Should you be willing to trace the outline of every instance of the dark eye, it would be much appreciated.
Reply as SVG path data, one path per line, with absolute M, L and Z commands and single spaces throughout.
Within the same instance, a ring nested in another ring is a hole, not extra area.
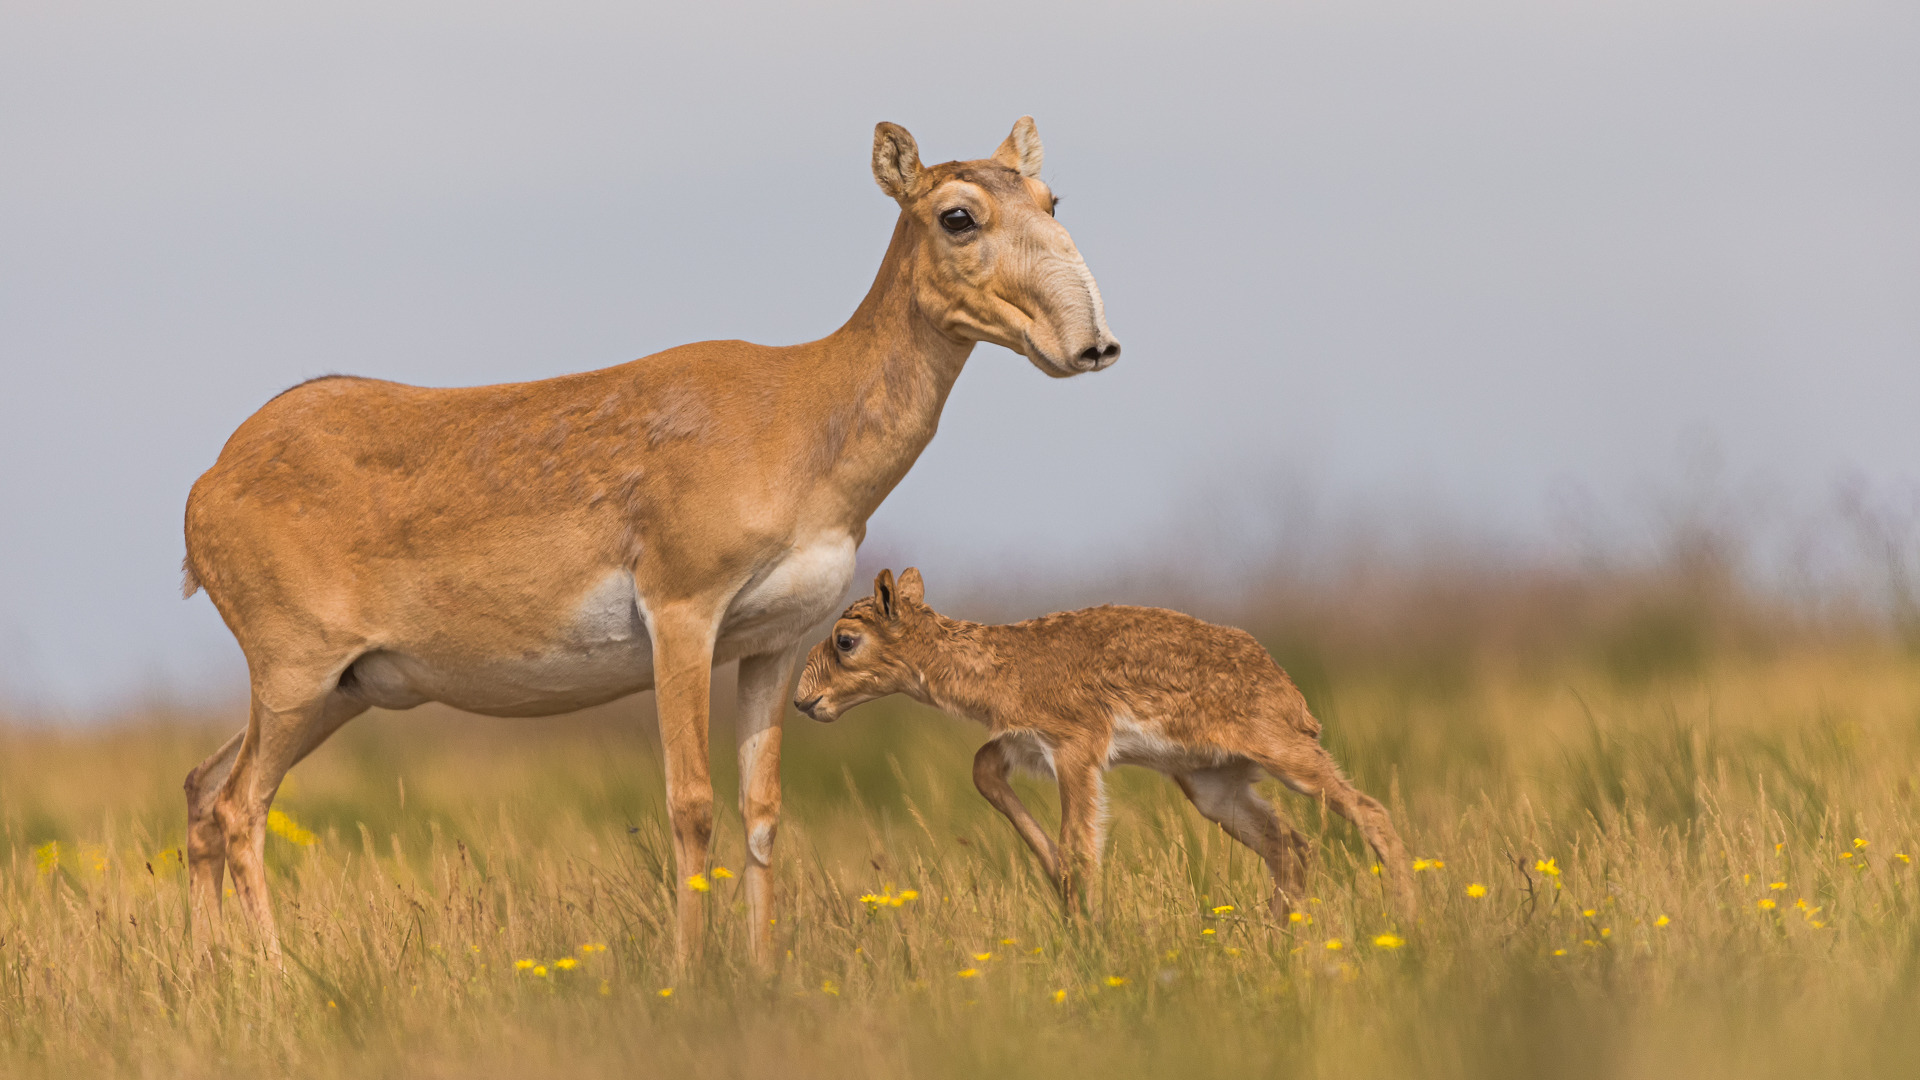
M 840 651 L 845 652 L 851 651 L 855 644 L 855 639 L 852 635 L 846 634 L 840 634 L 836 640 L 836 645 Z
M 946 230 L 952 233 L 959 233 L 975 226 L 975 221 L 969 212 L 962 208 L 954 208 L 940 214 L 940 222 Z

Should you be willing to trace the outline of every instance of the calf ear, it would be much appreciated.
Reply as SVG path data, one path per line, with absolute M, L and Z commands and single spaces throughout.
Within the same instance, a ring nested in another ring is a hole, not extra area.
M 894 578 L 890 569 L 883 569 L 875 579 L 874 597 L 883 617 L 889 620 L 896 619 L 897 613 Z
M 924 606 L 924 585 L 921 573 L 917 568 L 910 567 L 903 571 L 898 582 L 898 592 L 901 599 Z
M 1036 178 L 1041 173 L 1043 162 L 1043 148 L 1037 132 L 1037 128 L 1031 116 L 1022 116 L 1010 133 L 990 159 L 996 163 L 1015 170 L 1025 177 Z
M 915 140 L 903 127 L 889 122 L 881 122 L 875 128 L 872 163 L 874 177 L 877 183 L 887 194 L 903 204 L 916 194 L 923 172 Z

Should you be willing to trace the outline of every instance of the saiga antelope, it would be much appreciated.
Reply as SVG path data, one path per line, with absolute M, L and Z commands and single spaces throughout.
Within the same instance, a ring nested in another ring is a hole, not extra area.
M 249 723 L 186 778 L 192 904 L 203 917 L 218 911 L 226 869 L 250 922 L 277 948 L 263 865 L 266 812 L 285 773 L 348 720 L 370 707 L 405 709 L 431 700 L 491 716 L 547 716 L 656 688 L 678 888 L 677 955 L 684 962 L 700 944 L 703 908 L 684 882 L 706 867 L 712 824 L 708 737 L 711 668 L 739 659 L 738 758 L 753 958 L 771 958 L 768 870 L 780 806 L 780 724 L 801 636 L 842 602 L 869 517 L 933 438 L 942 406 L 976 342 L 1019 351 L 1050 377 L 1103 370 L 1119 355 L 1095 282 L 1054 211 L 1034 122 L 1024 116 L 990 158 L 925 167 L 907 130 L 887 122 L 875 128 L 872 174 L 901 210 L 875 282 L 850 319 L 828 338 L 787 348 L 719 340 L 677 347 L 618 367 L 529 383 L 437 390 L 344 376 L 308 381 L 276 397 L 241 425 L 187 499 L 184 593 L 204 588 L 244 650 L 252 683 Z
M 1197 809 L 1266 861 L 1276 885 L 1269 908 L 1282 923 L 1302 891 L 1311 845 L 1252 788 L 1264 771 L 1352 821 L 1379 858 L 1400 914 L 1412 918 L 1414 900 L 1405 850 L 1384 807 L 1348 782 L 1318 739 L 1321 728 L 1293 683 L 1252 635 L 1161 608 L 1105 606 L 995 626 L 948 619 L 925 606 L 921 573 L 910 567 L 896 585 L 889 570 L 878 575 L 873 595 L 852 604 L 807 658 L 796 692 L 798 709 L 828 723 L 859 703 L 896 693 L 987 726 L 991 736 L 974 758 L 976 787 L 1011 823 L 1038 858 L 1071 913 L 1084 903 L 1084 877 L 1099 860 L 1104 812 L 1103 772 L 1116 765 L 1142 765 L 1172 777 Z M 1040 827 L 1007 780 L 1015 766 L 1058 780 L 1062 825 L 1058 846 Z

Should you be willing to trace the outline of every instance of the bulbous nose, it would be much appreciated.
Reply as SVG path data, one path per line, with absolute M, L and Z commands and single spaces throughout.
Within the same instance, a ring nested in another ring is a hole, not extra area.
M 1103 345 L 1090 346 L 1079 354 L 1079 365 L 1083 371 L 1095 371 L 1103 369 L 1116 361 L 1122 349 L 1117 342 L 1110 340 Z

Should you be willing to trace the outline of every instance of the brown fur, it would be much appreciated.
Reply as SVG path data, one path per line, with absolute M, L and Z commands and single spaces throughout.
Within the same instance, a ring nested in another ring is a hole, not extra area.
M 187 499 L 184 591 L 203 586 L 246 653 L 253 688 L 249 725 L 188 776 L 189 855 L 197 920 L 217 912 L 226 870 L 254 927 L 275 940 L 262 857 L 267 809 L 287 769 L 367 707 L 406 708 L 431 699 L 494 715 L 546 716 L 657 688 L 676 862 L 682 882 L 706 867 L 712 824 L 708 747 L 710 669 L 740 659 L 739 765 L 749 859 L 744 871 L 754 958 L 770 959 L 768 862 L 779 812 L 779 727 L 801 636 L 842 601 L 866 521 L 933 437 L 944 401 L 976 341 L 1005 344 L 1056 378 L 1104 368 L 1118 356 L 1092 280 L 1065 230 L 1053 219 L 1051 191 L 1018 170 L 1040 153 L 1028 118 L 994 159 L 924 168 L 910 134 L 890 123 L 876 129 L 874 173 L 902 209 L 874 285 L 847 323 L 827 339 L 784 348 L 721 340 L 686 345 L 613 368 L 533 382 L 443 390 L 337 375 L 304 383 L 275 397 L 239 427 Z M 683 958 L 699 945 L 703 914 L 698 895 L 682 890 L 678 929 Z M 978 226 L 956 235 L 938 222 L 953 207 L 968 208 Z
M 1100 855 L 1101 773 L 1113 764 L 1142 764 L 1170 775 L 1198 808 L 1267 861 L 1277 887 L 1270 907 L 1282 921 L 1303 887 L 1309 843 L 1251 790 L 1262 770 L 1354 822 L 1380 858 L 1396 905 L 1410 919 L 1414 903 L 1406 854 L 1383 806 L 1350 784 L 1317 740 L 1322 729 L 1291 680 L 1250 634 L 1164 609 L 1106 605 L 1007 625 L 985 625 L 944 618 L 924 604 L 921 574 L 908 568 L 896 587 L 890 571 L 878 575 L 874 595 L 850 605 L 827 639 L 810 651 L 798 686 L 796 706 L 818 720 L 830 721 L 862 702 L 897 692 L 987 726 L 991 736 L 976 759 L 975 782 L 1033 849 L 1071 907 L 1078 906 L 1078 881 Z M 1053 771 L 1061 786 L 1063 859 L 1006 782 L 1009 767 L 1022 763 Z

